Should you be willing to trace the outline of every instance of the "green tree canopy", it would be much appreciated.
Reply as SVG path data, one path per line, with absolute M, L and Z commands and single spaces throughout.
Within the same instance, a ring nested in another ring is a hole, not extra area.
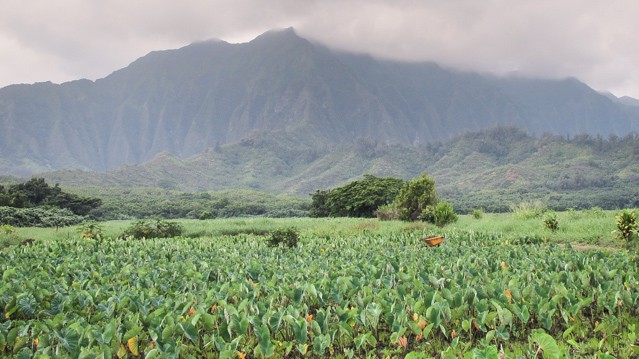
M 392 203 L 405 182 L 403 180 L 390 177 L 386 178 L 381 178 L 370 175 L 365 175 L 363 179 L 351 182 L 343 186 L 328 190 L 321 191 L 319 190 L 312 194 L 312 203 L 310 212 L 311 216 L 320 217 L 328 216 L 339 217 L 373 217 L 375 210 L 381 206 Z
M 20 208 L 27 208 L 43 206 L 50 206 L 68 209 L 77 215 L 86 215 L 93 209 L 99 207 L 102 203 L 101 199 L 82 197 L 75 194 L 67 193 L 62 191 L 58 184 L 53 187 L 46 183 L 43 178 L 33 178 L 25 182 L 8 186 L 9 187 L 0 186 L 0 206 Z
M 395 202 L 396 207 L 400 209 L 401 213 L 400 214 L 402 220 L 407 220 L 414 221 L 420 218 L 425 209 L 436 206 L 438 199 L 435 187 L 435 181 L 423 172 L 420 176 L 406 183 L 400 190 Z

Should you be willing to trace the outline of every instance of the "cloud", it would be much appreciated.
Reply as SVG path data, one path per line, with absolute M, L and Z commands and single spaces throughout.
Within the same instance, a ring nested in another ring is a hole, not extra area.
M 0 0 L 0 49 L 4 55 L 0 60 L 0 87 L 15 82 L 53 81 L 57 82 L 85 77 L 94 79 L 105 76 L 153 50 L 180 47 L 192 42 L 217 37 L 232 42 L 247 41 L 268 29 L 294 26 L 300 35 L 338 49 L 367 53 L 386 58 L 413 61 L 434 61 L 453 68 L 502 74 L 512 73 L 549 78 L 577 77 L 597 89 L 639 97 L 639 51 L 635 38 L 639 31 L 639 23 L 632 17 L 639 12 L 639 4 L 632 0 L 605 2 L 598 0 L 488 0 L 484 1 L 468 0 L 394 0 L 277 0 L 268 2 L 255 0 L 187 0 L 179 2 L 160 2 L 148 0 L 95 2 L 79 0 L 33 1 Z

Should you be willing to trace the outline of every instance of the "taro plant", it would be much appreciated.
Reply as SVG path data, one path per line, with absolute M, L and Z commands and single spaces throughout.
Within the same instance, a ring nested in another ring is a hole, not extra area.
M 637 221 L 636 215 L 636 211 L 626 210 L 621 211 L 616 217 L 617 234 L 618 238 L 623 240 L 629 243 L 635 234 L 636 236 L 638 226 Z

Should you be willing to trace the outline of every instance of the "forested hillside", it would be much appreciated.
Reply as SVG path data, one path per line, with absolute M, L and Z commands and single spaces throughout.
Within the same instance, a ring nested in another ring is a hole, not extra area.
M 249 188 L 257 191 L 296 195 L 304 198 L 319 189 L 328 189 L 361 178 L 364 174 L 408 180 L 426 172 L 435 179 L 439 193 L 463 213 L 481 207 L 489 211 L 508 211 L 511 204 L 538 199 L 555 208 L 589 208 L 596 205 L 605 208 L 626 208 L 639 206 L 639 136 L 609 137 L 582 135 L 568 139 L 560 136 L 550 135 L 534 137 L 512 127 L 499 127 L 457 137 L 451 140 L 420 147 L 407 147 L 360 140 L 350 145 L 300 150 L 298 144 L 268 137 L 258 137 L 240 144 L 221 146 L 215 150 L 183 160 L 165 153 L 142 165 L 130 166 L 105 173 L 74 171 L 62 171 L 45 174 L 47 181 L 73 187 L 109 187 L 116 191 L 137 187 L 143 187 L 185 192 L 216 191 L 238 188 Z

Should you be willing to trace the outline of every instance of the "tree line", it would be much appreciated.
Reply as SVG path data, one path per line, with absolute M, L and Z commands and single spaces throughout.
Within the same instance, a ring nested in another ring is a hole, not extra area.
M 68 209 L 76 215 L 86 215 L 93 209 L 98 207 L 102 204 L 102 200 L 98 198 L 83 197 L 62 191 L 58 184 L 51 186 L 45 182 L 44 178 L 33 178 L 25 182 L 8 186 L 0 185 L 0 206 L 19 208 L 26 208 L 46 206 Z

